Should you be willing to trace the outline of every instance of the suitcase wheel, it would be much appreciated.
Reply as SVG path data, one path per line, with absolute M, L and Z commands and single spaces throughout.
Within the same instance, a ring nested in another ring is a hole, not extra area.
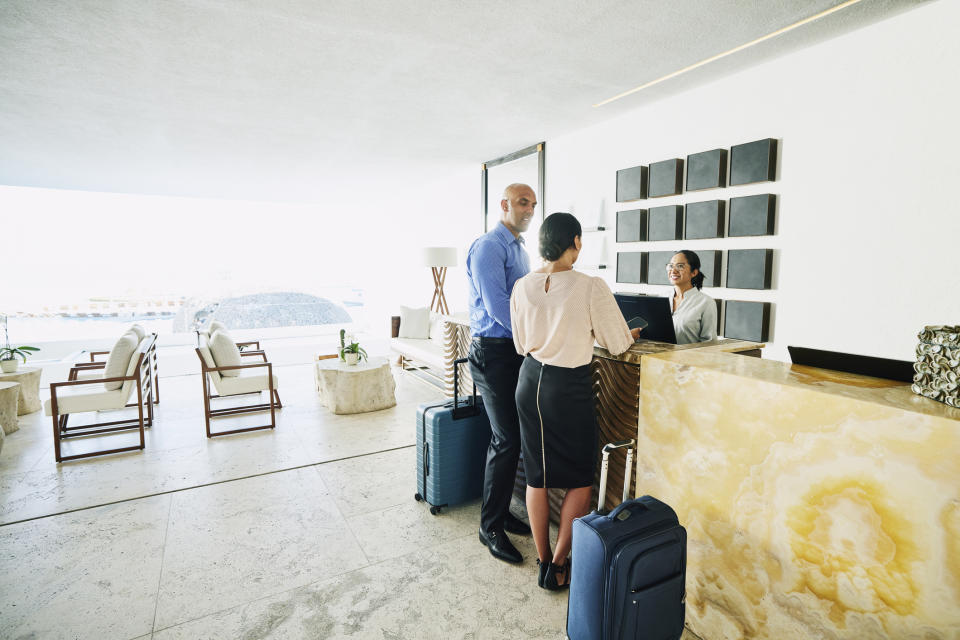
M 439 506 L 431 506 L 430 509 L 430 513 L 433 515 L 437 515 L 441 512 L 441 507 Z
M 417 502 L 421 501 L 425 498 L 418 493 L 415 493 L 414 498 Z

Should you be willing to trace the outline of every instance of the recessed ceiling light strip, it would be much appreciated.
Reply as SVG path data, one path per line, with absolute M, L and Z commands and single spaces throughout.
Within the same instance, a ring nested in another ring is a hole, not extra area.
M 862 1 L 863 0 L 847 0 L 847 1 L 790 25 L 777 30 L 759 38 L 703 60 L 612 97 L 593 105 L 595 107 L 600 107 L 637 92 L 723 58 L 785 33 Z

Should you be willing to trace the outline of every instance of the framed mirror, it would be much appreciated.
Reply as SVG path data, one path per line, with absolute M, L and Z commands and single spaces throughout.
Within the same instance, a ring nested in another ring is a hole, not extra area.
M 538 263 L 537 240 L 540 224 L 544 217 L 545 143 L 541 142 L 499 158 L 483 163 L 481 179 L 482 217 L 483 232 L 487 232 L 497 224 L 503 215 L 500 204 L 505 187 L 514 183 L 529 184 L 536 192 L 538 201 L 536 213 L 528 229 L 523 235 L 526 241 L 526 246 L 532 264 Z

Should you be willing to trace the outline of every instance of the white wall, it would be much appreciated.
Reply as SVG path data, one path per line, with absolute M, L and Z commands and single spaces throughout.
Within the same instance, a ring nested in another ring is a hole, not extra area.
M 615 284 L 616 250 L 775 248 L 774 288 L 771 292 L 706 289 L 714 297 L 774 302 L 772 339 L 764 357 L 787 359 L 786 345 L 792 344 L 911 360 L 917 333 L 926 324 L 960 324 L 960 290 L 955 281 L 960 214 L 955 185 L 960 173 L 960 89 L 956 75 L 960 62 L 960 2 L 941 0 L 807 49 L 655 103 L 598 125 L 547 142 L 547 199 L 551 210 L 572 210 L 586 227 L 603 218 L 611 230 L 585 238 L 590 243 L 606 242 L 607 278 L 615 290 L 670 291 L 661 287 Z M 615 199 L 616 170 L 768 137 L 780 139 L 779 179 L 775 182 L 705 191 L 617 206 Z M 771 237 L 615 245 L 615 211 L 768 192 L 779 194 L 778 233 Z

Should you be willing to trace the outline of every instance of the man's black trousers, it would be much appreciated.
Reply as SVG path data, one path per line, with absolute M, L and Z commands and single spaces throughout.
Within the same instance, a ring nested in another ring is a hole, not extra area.
M 479 338 L 472 341 L 469 356 L 472 377 L 483 398 L 483 402 L 491 424 L 492 435 L 487 455 L 484 479 L 481 512 L 481 527 L 485 532 L 502 530 L 504 517 L 508 514 L 521 448 L 519 422 L 515 398 L 519 372 L 523 359 L 516 351 L 511 338 Z

